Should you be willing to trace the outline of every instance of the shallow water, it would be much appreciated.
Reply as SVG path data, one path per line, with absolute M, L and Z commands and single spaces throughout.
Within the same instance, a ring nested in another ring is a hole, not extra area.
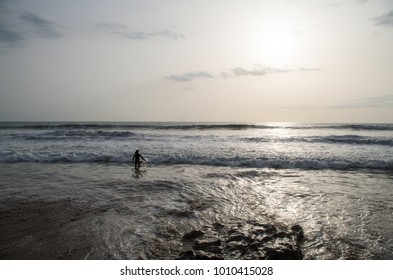
M 283 169 L 197 165 L 193 164 L 147 164 L 137 173 L 129 164 L 117 163 L 43 163 L 19 162 L 15 163 L 0 163 L 0 200 L 0 257 L 21 259 L 28 258 L 51 259 L 67 258 L 90 259 L 175 259 L 184 248 L 181 238 L 184 233 L 217 222 L 224 223 L 251 220 L 278 223 L 289 227 L 298 223 L 303 227 L 306 238 L 302 248 L 305 259 L 393 259 L 393 192 L 392 185 L 393 174 L 388 172 L 360 171 Z

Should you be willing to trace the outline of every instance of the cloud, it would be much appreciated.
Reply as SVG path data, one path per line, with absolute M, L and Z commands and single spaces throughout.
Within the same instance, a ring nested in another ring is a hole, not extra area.
M 382 15 L 374 18 L 375 25 L 379 25 L 392 26 L 393 28 L 393 10 L 388 13 Z
M 364 4 L 368 2 L 370 0 L 355 0 L 356 3 L 360 4 Z
M 281 73 L 295 71 L 292 69 L 283 69 L 271 67 L 264 67 L 259 65 L 255 65 L 258 66 L 252 70 L 248 70 L 244 68 L 240 67 L 238 67 L 230 69 L 230 72 L 236 76 L 262 76 L 275 73 Z
M 154 32 L 118 32 L 118 34 L 130 39 L 135 40 L 146 40 L 155 37 L 161 37 L 176 40 L 184 39 L 185 38 L 182 34 L 174 32 L 168 29 L 165 29 Z
M 114 34 L 133 40 L 147 40 L 156 37 L 160 37 L 175 40 L 180 40 L 186 38 L 183 34 L 175 32 L 170 29 L 163 29 L 156 31 L 152 32 L 138 31 L 131 31 L 128 26 L 116 23 L 100 23 L 96 25 L 99 29 L 108 31 Z
M 1 25 L 0 23 L 0 42 L 6 43 L 11 45 L 16 44 L 20 42 L 25 38 L 20 32 L 13 30 L 7 26 L 5 25 Z
M 126 30 L 129 28 L 125 25 L 117 23 L 99 23 L 95 25 L 98 29 L 105 30 L 113 31 Z
M 56 23 L 50 20 L 44 18 L 36 14 L 29 12 L 24 12 L 20 17 L 20 19 L 26 23 L 32 30 L 34 34 L 40 37 L 49 38 L 57 38 L 62 36 L 61 32 L 60 31 L 60 26 Z
M 58 38 L 63 36 L 60 25 L 52 21 L 31 12 L 25 12 L 21 14 L 13 10 L 9 9 L 6 5 L 2 4 L 0 0 L 0 43 L 4 44 L 8 47 L 19 46 L 30 39 L 35 37 L 51 39 Z
M 13 17 L 9 15 L 12 14 L 10 11 L 8 4 L 11 1 L 5 0 L 0 0 L 0 43 L 4 43 L 6 44 L 13 45 L 18 43 L 24 39 L 24 36 L 19 33 L 21 32 L 14 27 Z
M 321 71 L 323 68 L 311 68 L 287 69 L 271 67 L 266 67 L 256 64 L 254 69 L 250 70 L 242 67 L 237 67 L 233 68 L 228 71 L 223 71 L 217 75 L 213 75 L 207 72 L 203 71 L 188 72 L 183 74 L 177 75 L 171 75 L 164 77 L 165 79 L 178 82 L 190 82 L 195 79 L 202 78 L 230 78 L 246 76 L 263 76 L 271 74 L 282 73 L 297 72 L 295 71 L 304 72 L 308 72 Z
M 237 68 L 233 68 L 229 71 L 231 72 L 236 76 L 260 76 L 265 75 L 268 73 L 264 70 L 248 70 L 244 68 L 240 67 L 235 67 Z
M 195 72 L 190 72 L 179 75 L 174 75 L 166 76 L 165 79 L 166 79 L 178 82 L 190 82 L 195 79 L 204 78 L 213 78 L 215 77 L 206 72 L 202 71 L 197 71 Z

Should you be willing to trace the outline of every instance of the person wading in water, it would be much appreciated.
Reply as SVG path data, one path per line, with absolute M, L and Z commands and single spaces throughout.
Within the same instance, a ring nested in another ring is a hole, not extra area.
M 136 150 L 134 154 L 133 159 L 132 159 L 135 166 L 135 169 L 139 169 L 140 168 L 141 160 L 146 161 L 143 157 L 139 152 L 139 150 Z

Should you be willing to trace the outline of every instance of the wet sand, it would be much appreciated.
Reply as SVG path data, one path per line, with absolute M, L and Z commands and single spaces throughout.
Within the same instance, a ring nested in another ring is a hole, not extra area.
M 92 247 L 95 237 L 95 235 L 88 220 L 84 219 L 83 215 L 71 201 L 63 200 L 64 201 L 46 202 L 10 201 L 1 204 L 0 211 L 0 259 L 40 259 L 44 260 L 49 259 L 84 259 Z

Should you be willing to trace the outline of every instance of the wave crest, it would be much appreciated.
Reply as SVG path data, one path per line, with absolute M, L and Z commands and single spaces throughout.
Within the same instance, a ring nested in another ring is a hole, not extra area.
M 219 157 L 215 158 L 203 157 L 188 157 L 177 155 L 173 156 L 158 156 L 150 158 L 148 163 L 154 165 L 194 165 L 232 167 L 263 168 L 284 169 L 319 170 L 359 170 L 363 169 L 376 170 L 393 170 L 393 161 L 389 160 L 369 160 L 365 161 L 353 160 L 331 159 L 332 160 L 320 159 L 252 159 L 235 157 L 229 158 Z M 97 153 L 50 153 L 46 154 L 38 153 L 19 153 L 11 153 L 0 155 L 0 162 L 32 162 L 55 163 L 115 163 L 128 164 L 132 165 L 132 155 L 125 153 L 121 154 Z

